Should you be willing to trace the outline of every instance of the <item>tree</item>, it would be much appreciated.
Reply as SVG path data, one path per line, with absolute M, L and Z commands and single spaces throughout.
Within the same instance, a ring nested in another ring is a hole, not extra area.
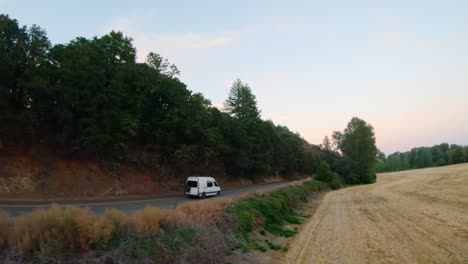
M 450 150 L 449 150 L 451 154 L 454 165 L 455 164 L 464 162 L 464 154 L 463 147 L 455 144 L 451 144 L 453 145 L 450 145 Z
M 464 162 L 468 162 L 468 146 L 466 146 L 463 148 L 464 152 L 463 150 L 464 156 Z
M 402 170 L 402 165 L 400 157 L 400 152 L 396 152 L 390 155 L 389 155 L 386 161 L 386 167 L 387 167 L 389 171 L 398 171 Z
M 326 161 L 322 161 L 317 171 L 317 175 L 316 179 L 325 182 L 331 182 L 332 178 L 332 172 L 330 168 L 330 166 Z
M 139 108 L 140 94 L 136 91 L 139 87 L 137 81 L 137 73 L 135 63 L 135 49 L 132 45 L 132 40 L 119 32 L 112 32 L 99 38 L 96 37 L 92 39 L 78 38 L 65 45 L 56 45 L 51 52 L 51 56 L 55 70 L 56 78 L 54 85 L 60 93 L 56 100 L 56 106 L 57 124 L 59 128 L 59 143 L 72 144 L 74 149 L 112 153 L 126 148 L 129 139 L 137 134 L 139 129 Z
M 330 141 L 328 137 L 329 136 L 325 136 L 324 138 L 321 146 L 323 150 L 328 151 L 332 151 L 332 146 Z
M 238 78 L 233 84 L 227 99 L 224 104 L 224 109 L 232 116 L 236 118 L 247 120 L 255 121 L 260 119 L 260 112 L 257 107 L 257 103 L 255 95 L 252 92 L 248 84 L 244 83 Z
M 149 66 L 153 68 L 162 74 L 163 74 L 171 78 L 180 75 L 180 72 L 176 65 L 169 63 L 169 61 L 160 55 L 153 52 L 150 52 L 147 56 L 146 62 Z
M 402 170 L 406 170 L 411 168 L 410 166 L 409 159 L 409 155 L 406 153 L 401 153 L 400 157 L 401 159 Z
M 442 158 L 440 158 L 436 163 L 435 165 L 438 166 L 445 166 L 446 165 L 446 161 Z
M 333 137 L 336 142 L 338 147 L 343 155 L 353 161 L 355 165 L 349 173 L 355 175 L 359 175 L 359 182 L 364 183 L 370 183 L 375 182 L 376 178 L 375 173 L 377 149 L 375 142 L 375 137 L 373 127 L 361 119 L 355 117 L 351 119 L 343 133 L 337 132 L 334 133 Z
M 29 28 L 25 26 L 20 27 L 17 20 L 9 18 L 9 15 L 0 15 L 0 116 L 0 123 L 4 124 L 0 129 L 0 134 L 9 134 L 8 136 L 14 135 L 14 139 L 19 139 L 32 136 L 35 134 L 40 116 L 39 112 L 43 110 L 40 106 L 44 104 L 43 99 L 48 97 L 43 95 L 49 89 L 47 69 L 49 65 L 48 55 L 51 45 L 44 30 L 39 27 L 34 25 Z

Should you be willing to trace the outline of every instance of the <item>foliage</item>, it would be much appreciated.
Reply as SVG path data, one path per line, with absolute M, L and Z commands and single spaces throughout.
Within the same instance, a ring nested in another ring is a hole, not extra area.
M 347 183 L 353 184 L 362 183 L 373 183 L 376 179 L 375 171 L 377 150 L 375 143 L 375 137 L 373 127 L 361 119 L 354 117 L 348 124 L 346 129 L 342 132 L 334 132 L 333 136 L 333 140 L 335 144 L 341 152 L 345 162 L 341 162 L 341 166 L 346 166 L 347 169 L 341 170 Z
M 228 113 L 236 118 L 248 120 L 254 122 L 260 118 L 260 112 L 257 107 L 256 97 L 252 92 L 248 84 L 244 83 L 238 78 L 233 84 L 230 91 L 229 95 L 224 105 L 225 109 Z
M 337 173 L 332 171 L 329 164 L 325 161 L 322 161 L 317 171 L 317 175 L 316 180 L 317 180 L 328 183 L 331 189 L 337 189 L 341 188 L 342 183 L 340 177 Z
M 306 216 L 295 213 L 293 209 L 306 200 L 312 192 L 325 188 L 326 184 L 312 179 L 300 185 L 289 186 L 261 195 L 254 195 L 234 201 L 219 199 L 188 203 L 174 209 L 163 209 L 150 207 L 134 212 L 130 216 L 114 209 L 108 210 L 102 215 L 95 215 L 90 210 L 74 206 L 64 206 L 54 205 L 49 208 L 37 210 L 17 218 L 11 218 L 5 214 L 0 214 L 0 262 L 8 263 L 12 260 L 29 263 L 80 263 L 99 262 L 104 259 L 108 262 L 117 263 L 186 263 L 195 258 L 203 263 L 224 263 L 225 254 L 229 248 L 233 248 L 240 242 L 244 242 L 245 250 L 256 249 L 264 252 L 268 249 L 249 237 L 261 225 L 267 231 L 276 235 L 289 237 L 297 233 L 297 228 L 291 230 L 284 228 L 284 223 L 299 224 Z M 273 250 L 288 250 L 266 240 L 267 247 Z M 237 236 L 240 241 L 233 239 Z
M 260 225 L 267 231 L 275 235 L 289 237 L 295 234 L 296 231 L 282 228 L 285 223 L 298 224 L 301 222 L 300 216 L 295 213 L 293 209 L 300 202 L 305 200 L 311 192 L 323 189 L 326 185 L 322 182 L 313 180 L 305 182 L 303 185 L 291 186 L 280 189 L 264 195 L 259 195 L 239 200 L 233 203 L 227 210 L 228 214 L 232 215 L 238 224 L 237 230 L 241 233 L 248 233 L 252 231 Z
M 377 157 L 378 163 L 379 164 L 378 169 L 379 172 L 392 171 L 398 171 L 410 169 L 423 168 L 435 166 L 442 166 L 461 163 L 464 162 L 468 162 L 468 153 L 467 151 L 468 147 L 464 147 L 459 145 L 443 143 L 429 147 L 424 147 L 414 148 L 410 151 L 402 153 L 400 152 L 396 152 L 385 158 L 385 156 Z
M 317 168 L 320 150 L 315 149 L 298 135 L 287 128 L 261 119 L 255 96 L 250 87 L 239 79 L 234 82 L 225 104 L 225 112 L 218 110 L 202 94 L 191 92 L 179 78 L 180 70 L 160 55 L 154 52 L 148 54 L 146 62 L 142 63 L 136 61 L 136 51 L 131 39 L 120 32 L 114 32 L 90 39 L 78 37 L 68 43 L 52 45 L 43 29 L 37 26 L 21 27 L 17 21 L 5 15 L 0 15 L 0 58 L 2 62 L 0 68 L 0 138 L 13 142 L 29 141 L 35 143 L 39 142 L 67 150 L 71 154 L 95 154 L 100 157 L 126 161 L 130 150 L 143 150 L 159 154 L 156 164 L 170 164 L 179 169 L 180 174 L 204 173 L 193 169 L 198 167 L 207 168 L 211 163 L 221 164 L 230 176 L 248 177 L 254 179 L 267 175 L 288 175 L 296 173 L 310 173 Z

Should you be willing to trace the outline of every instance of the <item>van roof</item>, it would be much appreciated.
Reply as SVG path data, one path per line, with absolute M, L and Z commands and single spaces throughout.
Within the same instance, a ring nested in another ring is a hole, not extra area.
M 197 179 L 204 178 L 214 180 L 214 178 L 209 176 L 190 176 L 186 179 L 189 180 L 199 180 Z

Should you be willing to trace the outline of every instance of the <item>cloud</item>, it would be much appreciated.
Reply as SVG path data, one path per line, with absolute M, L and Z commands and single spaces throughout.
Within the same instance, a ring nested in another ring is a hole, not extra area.
M 152 51 L 160 53 L 164 56 L 164 52 L 172 54 L 189 50 L 200 50 L 221 47 L 225 47 L 231 45 L 238 38 L 233 32 L 221 32 L 199 33 L 190 32 L 174 33 L 166 33 L 156 32 L 144 29 L 142 25 L 136 24 L 134 19 L 123 17 L 112 20 L 107 26 L 104 27 L 103 33 L 106 33 L 111 30 L 116 30 L 121 31 L 134 39 L 134 43 L 138 51 L 138 59 L 141 60 L 145 58 L 146 54 Z
M 156 52 L 177 66 L 181 71 L 181 78 L 188 81 L 205 71 L 213 57 L 213 52 L 217 49 L 224 49 L 231 48 L 231 46 L 242 38 L 243 34 L 250 32 L 248 29 L 234 30 L 230 30 L 218 32 L 186 32 L 170 33 L 149 29 L 145 27 L 144 18 L 125 17 L 113 18 L 103 29 L 101 33 L 105 34 L 112 30 L 120 31 L 134 40 L 133 43 L 137 50 L 137 60 L 141 62 L 145 60 L 148 52 Z
M 395 31 L 385 31 L 381 33 L 382 35 L 382 40 L 385 47 L 390 48 L 399 48 L 402 42 L 401 35 L 399 32 Z

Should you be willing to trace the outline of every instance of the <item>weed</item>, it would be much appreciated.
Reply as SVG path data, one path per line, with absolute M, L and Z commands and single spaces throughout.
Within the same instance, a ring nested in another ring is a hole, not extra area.
M 74 251 L 87 250 L 92 241 L 93 227 L 95 219 L 94 215 L 87 209 L 77 207 L 67 206 L 63 208 L 57 205 L 54 205 L 49 208 L 35 211 L 18 218 L 15 222 L 12 234 L 12 238 L 16 243 L 16 245 L 21 252 L 34 254 L 37 252 L 50 252 L 55 253 L 59 252 L 64 253 L 69 250 Z
M 243 232 L 250 232 L 261 223 L 265 230 L 273 234 L 288 237 L 294 235 L 296 231 L 287 230 L 281 227 L 286 223 L 293 224 L 299 224 L 302 222 L 299 215 L 294 212 L 293 208 L 301 201 L 305 201 L 311 192 L 325 187 L 327 184 L 317 181 L 308 181 L 302 185 L 285 187 L 267 194 L 254 196 L 242 199 L 233 203 L 228 209 L 228 213 L 233 216 L 238 224 L 238 231 Z
M 98 218 L 95 224 L 95 234 L 94 238 L 96 242 L 96 249 L 101 250 L 105 250 L 114 247 L 118 246 L 123 238 L 126 232 L 127 227 L 128 219 L 127 215 L 122 212 L 115 209 L 109 209 L 104 212 L 102 217 Z
M 144 234 L 152 234 L 160 232 L 160 225 L 163 220 L 167 217 L 168 211 L 164 209 L 153 207 L 146 207 L 142 210 L 138 211 L 133 214 L 131 219 L 133 228 L 137 233 Z
M 9 233 L 12 227 L 13 223 L 11 218 L 8 214 L 1 212 L 0 213 L 0 250 L 1 250 L 7 247 L 8 241 Z

